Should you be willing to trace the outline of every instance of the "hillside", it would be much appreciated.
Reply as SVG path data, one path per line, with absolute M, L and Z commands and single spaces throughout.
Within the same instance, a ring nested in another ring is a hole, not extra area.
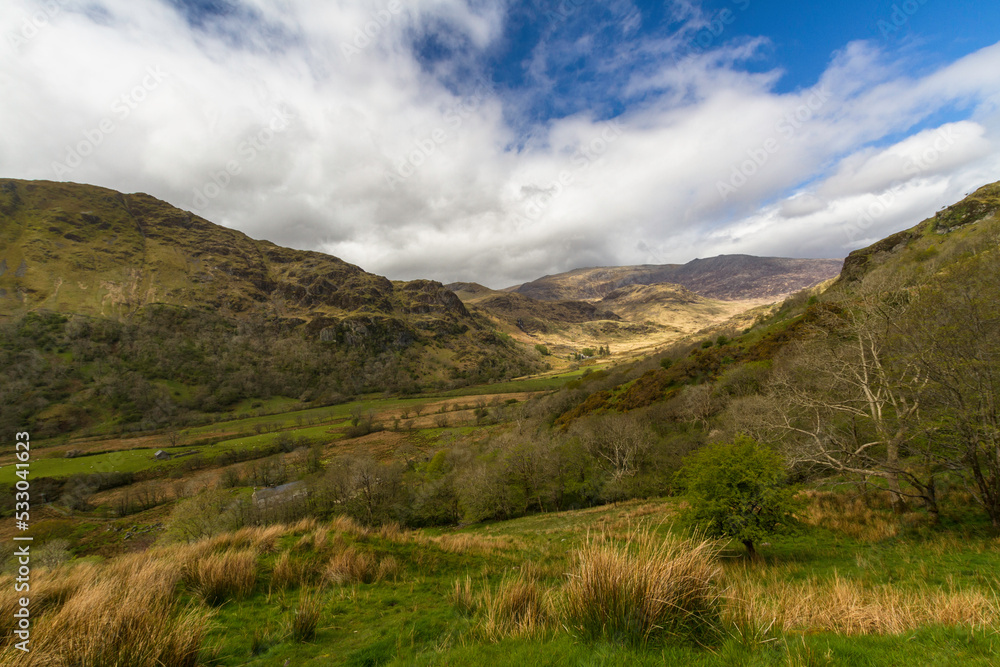
M 541 301 L 515 293 L 491 292 L 470 298 L 466 297 L 466 302 L 527 333 L 544 333 L 560 325 L 606 320 L 617 321 L 621 319 L 618 315 L 594 304 L 580 301 L 561 301 L 549 302 Z M 469 293 L 460 291 L 460 296 Z
M 88 185 L 0 179 L 0 323 L 4 330 L 0 359 L 11 388 L 30 365 L 36 386 L 22 389 L 22 401 L 4 403 L 0 416 L 35 424 L 49 434 L 85 425 L 134 423 L 163 424 L 185 411 L 192 420 L 246 400 L 280 397 L 330 400 L 359 392 L 404 391 L 507 379 L 540 369 L 538 354 L 520 348 L 508 337 L 498 334 L 490 320 L 471 314 L 454 293 L 434 281 L 394 282 L 328 255 L 284 248 L 217 225 L 144 194 L 127 195 Z
M 469 315 L 459 300 L 439 283 L 424 281 L 396 284 L 329 255 L 283 248 L 217 225 L 144 194 L 127 195 L 98 187 L 61 183 L 8 180 L 0 180 L 0 238 L 3 242 L 0 270 L 0 314 L 25 308 L 113 317 L 130 315 L 143 306 L 156 303 L 210 309 L 236 315 L 251 314 L 308 321 L 321 317 L 363 313 L 376 316 L 427 316 L 455 322 Z
M 579 300 L 602 299 L 615 290 L 632 285 L 645 285 L 668 283 L 679 285 L 700 296 L 727 301 L 754 300 L 775 300 L 837 276 L 842 268 L 842 259 L 796 259 L 748 256 L 744 255 L 723 255 L 714 258 L 694 260 L 686 264 L 654 265 L 584 268 L 546 277 L 506 289 L 542 300 Z
M 492 290 L 474 283 L 453 283 L 447 286 L 455 292 L 472 312 L 488 318 L 507 334 L 527 344 L 542 344 L 559 356 L 589 348 L 608 347 L 614 356 L 625 356 L 633 359 L 707 329 L 727 330 L 746 327 L 773 299 L 722 300 L 704 297 L 676 284 L 629 284 L 612 290 L 599 299 L 577 300 L 544 300 L 516 292 Z
M 842 274 L 838 282 L 838 288 L 857 282 L 877 267 L 887 266 L 890 271 L 909 263 L 948 260 L 952 254 L 964 252 L 970 236 L 974 237 L 991 231 L 976 223 L 995 221 L 1000 210 L 1000 183 L 994 183 L 980 188 L 955 205 L 943 209 L 932 217 L 919 223 L 913 227 L 896 233 L 868 247 L 854 251 L 845 260 Z
M 836 371 L 805 355 L 804 348 L 813 349 L 821 339 L 838 352 L 826 363 L 843 363 L 854 352 L 837 348 L 847 331 L 868 341 L 865 353 L 887 356 L 868 360 L 883 374 L 890 354 L 915 356 L 912 365 L 891 369 L 897 374 L 923 363 L 928 377 L 937 378 L 944 390 L 946 377 L 963 378 L 967 370 L 942 372 L 936 355 L 959 355 L 958 368 L 990 361 L 991 350 L 983 350 L 978 357 L 966 357 L 973 345 L 991 345 L 989 325 L 978 334 L 969 333 L 970 318 L 992 318 L 988 310 L 975 310 L 996 286 L 997 240 L 1000 236 L 1000 182 L 983 187 L 932 217 L 849 255 L 839 278 L 788 299 L 777 307 L 746 311 L 754 317 L 738 335 L 716 328 L 704 328 L 702 341 L 687 340 L 629 370 L 599 378 L 587 388 L 577 387 L 561 408 L 557 422 L 567 426 L 582 417 L 607 410 L 628 411 L 652 406 L 673 420 L 725 430 L 749 427 L 774 438 L 784 435 L 761 428 L 761 406 L 779 404 L 785 391 L 797 397 L 809 380 Z M 649 287 L 632 285 L 612 292 L 599 302 L 628 318 L 628 300 L 634 300 L 639 313 L 649 308 L 644 296 Z M 786 374 L 794 363 L 805 364 L 797 377 L 782 376 L 781 385 L 770 385 L 773 365 Z M 895 391 L 907 392 L 926 385 L 900 375 Z M 694 301 L 692 294 L 674 291 L 682 308 Z M 925 398 L 927 410 L 936 401 L 944 401 L 938 393 Z M 970 336 L 979 336 L 960 345 L 956 340 Z M 980 383 L 976 396 L 988 390 Z M 654 295 L 649 301 L 658 303 L 662 296 Z M 830 389 L 821 382 L 816 391 Z M 952 387 L 946 390 L 957 394 L 961 388 Z M 834 414 L 825 423 L 835 423 Z
M 617 357 L 635 358 L 708 327 L 721 326 L 760 303 L 747 301 L 731 302 L 704 298 L 676 285 L 634 285 L 616 290 L 601 300 L 542 300 L 514 292 L 495 291 L 473 283 L 453 283 L 448 285 L 462 300 L 472 313 L 488 319 L 501 331 L 528 345 L 543 345 L 558 357 L 574 355 L 582 350 L 606 347 Z

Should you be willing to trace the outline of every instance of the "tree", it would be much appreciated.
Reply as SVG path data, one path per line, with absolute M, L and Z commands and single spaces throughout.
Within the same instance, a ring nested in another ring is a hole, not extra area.
M 911 294 L 896 277 L 874 274 L 850 292 L 844 302 L 814 313 L 809 337 L 800 345 L 772 382 L 775 403 L 780 406 L 774 426 L 786 431 L 795 440 L 787 451 L 789 462 L 822 467 L 862 478 L 884 480 L 898 513 L 906 510 L 906 497 L 920 497 L 934 514 L 937 510 L 933 489 L 933 471 L 910 466 L 903 455 L 917 448 L 922 431 L 919 421 L 921 404 L 928 382 L 926 373 L 915 358 L 901 353 L 899 341 L 908 334 L 900 327 L 912 306 Z
M 790 526 L 794 520 L 793 513 L 800 505 L 795 501 L 793 490 L 786 486 L 784 462 L 777 452 L 745 436 L 738 436 L 734 442 L 712 445 L 692 454 L 679 474 L 686 491 L 690 506 L 684 514 L 685 521 L 705 531 L 706 535 L 738 540 L 746 547 L 749 558 L 756 559 L 755 543 Z
M 648 425 L 633 415 L 619 414 L 609 414 L 595 417 L 586 422 L 582 422 L 578 429 L 585 446 L 600 467 L 607 471 L 614 482 L 619 482 L 624 478 L 631 477 L 637 474 L 653 446 L 655 438 Z
M 990 518 L 994 527 L 1000 529 L 1000 316 L 997 311 L 1000 289 L 997 283 L 1000 260 L 994 238 L 987 253 L 981 250 L 920 290 L 908 329 L 909 356 L 920 366 L 930 381 L 929 394 L 922 417 L 936 445 L 934 452 L 938 466 L 960 471 L 965 477 L 973 496 Z

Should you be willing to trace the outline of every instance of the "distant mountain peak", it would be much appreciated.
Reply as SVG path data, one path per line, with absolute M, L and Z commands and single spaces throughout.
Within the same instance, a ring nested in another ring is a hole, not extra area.
M 542 300 L 595 300 L 604 298 L 616 290 L 629 285 L 675 284 L 703 297 L 728 301 L 771 299 L 775 300 L 833 278 L 839 274 L 843 263 L 841 259 L 796 259 L 732 254 L 708 258 L 697 258 L 686 264 L 646 265 L 576 269 L 560 274 L 552 275 L 506 289 Z

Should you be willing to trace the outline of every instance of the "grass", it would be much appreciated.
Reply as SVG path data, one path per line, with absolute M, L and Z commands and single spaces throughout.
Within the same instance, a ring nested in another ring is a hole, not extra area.
M 555 618 L 552 598 L 537 581 L 521 571 L 515 575 L 505 577 L 495 589 L 486 589 L 476 606 L 481 612 L 482 617 L 476 633 L 487 641 L 493 642 L 507 637 L 536 636 L 548 630 Z
M 71 439 L 65 436 L 35 443 L 36 458 L 32 458 L 32 478 L 57 477 L 106 472 L 130 472 L 159 471 L 165 474 L 184 464 L 188 459 L 183 457 L 165 461 L 157 461 L 153 455 L 161 449 L 176 457 L 196 451 L 202 458 L 213 458 L 225 452 L 248 450 L 271 445 L 280 432 L 295 438 L 306 438 L 315 442 L 329 443 L 344 436 L 339 430 L 349 423 L 352 413 L 359 409 L 363 412 L 372 410 L 385 416 L 382 426 L 391 426 L 394 420 L 387 415 L 406 410 L 415 418 L 417 408 L 442 399 L 470 396 L 469 407 L 474 405 L 478 397 L 492 394 L 547 390 L 560 387 L 571 374 L 561 376 L 474 387 L 410 398 L 372 398 L 332 406 L 257 416 L 248 412 L 230 420 L 184 429 L 180 433 L 181 443 L 214 438 L 214 444 L 181 445 L 169 446 L 166 434 L 159 435 L 159 444 L 66 458 L 62 454 L 46 456 L 46 448 L 55 445 L 64 445 Z M 451 428 L 426 428 L 413 431 L 412 435 L 418 440 L 432 442 L 446 432 L 467 434 L 473 427 L 459 426 Z M 0 465 L 0 484 L 11 484 L 17 479 L 12 457 L 5 465 Z M 99 451 L 106 439 L 89 439 L 73 447 L 88 452 Z M 273 399 L 266 407 L 273 409 L 300 405 L 299 401 Z M 433 413 L 429 407 L 421 411 L 425 418 Z
M 205 609 L 187 604 L 176 595 L 181 569 L 176 562 L 143 554 L 134 554 L 117 559 L 103 567 L 75 568 L 71 571 L 50 571 L 36 575 L 42 590 L 62 587 L 62 594 L 50 597 L 47 604 L 33 609 L 31 653 L 24 653 L 16 649 L 6 634 L 0 642 L 0 663 L 11 666 L 49 664 L 96 665 L 148 665 L 167 664 L 182 667 L 194 667 L 198 662 L 210 613 Z M 73 581 L 69 584 L 59 581 L 68 574 Z M 4 586 L 3 591 L 13 590 L 13 586 Z
M 210 605 L 220 605 L 232 599 L 242 599 L 251 593 L 256 585 L 258 574 L 257 554 L 251 550 L 244 550 L 210 554 L 199 559 L 189 566 L 185 577 L 190 586 Z
M 720 569 L 716 558 L 718 546 L 706 540 L 690 540 L 643 531 L 638 533 L 623 547 L 607 544 L 605 540 L 593 540 L 578 553 L 576 566 L 565 589 L 565 615 L 568 623 L 590 638 L 603 636 L 642 645 L 657 637 L 701 638 L 716 629 L 720 606 Z
M 293 641 L 302 643 L 312 641 L 315 637 L 323 606 L 320 594 L 314 591 L 301 593 L 290 623 L 289 633 Z
M 58 627 L 66 635 L 37 653 L 57 665 L 70 650 L 95 659 L 87 664 L 165 664 L 264 665 L 328 665 L 614 664 L 767 665 L 996 664 L 1000 645 L 1000 604 L 997 600 L 1000 542 L 985 531 L 927 526 L 908 516 L 899 521 L 875 498 L 866 503 L 818 494 L 810 499 L 811 520 L 795 535 L 774 538 L 758 563 L 747 564 L 737 548 L 703 542 L 666 529 L 677 509 L 677 501 L 643 501 L 474 526 L 457 531 L 366 528 L 346 518 L 242 529 L 189 544 L 165 544 L 100 562 L 76 562 L 33 573 L 32 600 L 36 639 Z M 67 636 L 116 629 L 134 648 L 106 649 Z M 12 580 L 0 578 L 0 619 L 10 619 Z M 854 513 L 872 526 L 898 521 L 896 530 L 854 530 L 847 521 Z M 824 515 L 847 514 L 844 524 L 823 525 Z M 69 619 L 67 609 L 88 610 Z

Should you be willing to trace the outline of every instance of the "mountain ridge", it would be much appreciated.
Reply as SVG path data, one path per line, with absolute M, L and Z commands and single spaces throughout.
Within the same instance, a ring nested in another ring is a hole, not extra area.
M 0 312 L 12 310 L 12 298 L 26 308 L 45 307 L 52 310 L 100 316 L 125 315 L 139 307 L 153 303 L 186 306 L 198 305 L 235 314 L 254 312 L 274 317 L 304 319 L 361 313 L 373 315 L 436 315 L 448 318 L 467 318 L 468 312 L 456 296 L 439 283 L 427 280 L 394 282 L 324 253 L 289 249 L 216 224 L 143 193 L 128 195 L 95 186 L 1 179 L 0 188 L 0 238 L 5 242 L 1 262 L 19 267 L 15 274 L 0 272 L 0 286 L 7 288 L 0 302 Z
M 617 289 L 631 285 L 674 284 L 707 298 L 731 301 L 770 299 L 775 300 L 838 276 L 843 264 L 843 259 L 803 259 L 755 256 L 738 254 L 693 260 L 685 264 L 643 265 L 612 267 L 588 267 L 546 276 L 523 284 L 507 287 L 503 291 L 522 293 L 540 300 L 600 300 Z
M 125 194 L 104 188 L 80 184 L 0 179 L 0 318 L 18 319 L 37 311 L 126 322 L 147 320 L 147 310 L 165 307 L 207 312 L 230 322 L 270 331 L 278 338 L 297 337 L 329 345 L 367 360 L 383 359 L 383 366 L 401 369 L 396 375 L 446 384 L 470 377 L 504 379 L 536 370 L 543 364 L 496 331 L 490 320 L 471 313 L 453 292 L 433 280 L 393 281 L 326 254 L 285 248 L 218 225 L 143 193 Z

